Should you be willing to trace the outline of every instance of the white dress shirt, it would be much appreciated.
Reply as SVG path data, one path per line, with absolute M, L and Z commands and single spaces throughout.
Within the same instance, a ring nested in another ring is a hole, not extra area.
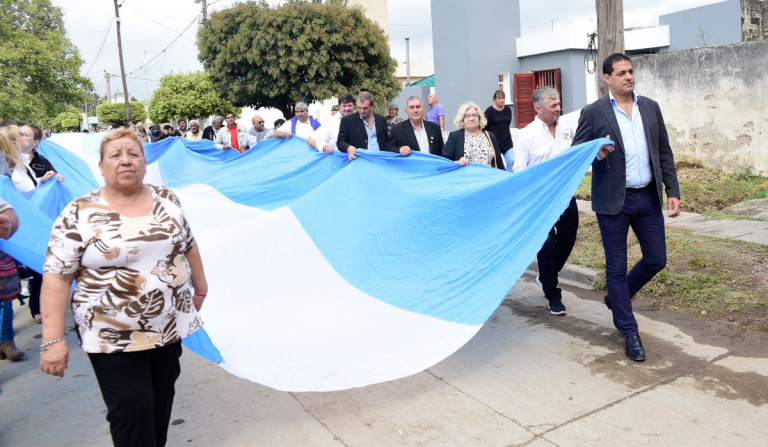
M 337 143 L 340 124 L 342 116 L 338 113 L 333 115 L 325 122 L 313 132 L 312 137 L 315 140 L 318 152 L 322 152 L 327 143 L 333 150 L 337 150 Z
M 514 161 L 513 172 L 517 172 L 521 170 L 547 160 L 561 153 L 570 147 L 575 133 L 573 128 L 569 124 L 563 123 L 560 119 L 556 123 L 555 135 L 553 136 L 547 125 L 537 116 L 534 121 L 518 132 L 518 140 L 513 148 L 514 152 Z
M 649 148 L 642 119 L 638 105 L 638 96 L 633 91 L 633 102 L 631 114 L 631 118 L 620 108 L 610 90 L 609 97 L 618 123 L 625 154 L 626 172 L 626 186 L 632 188 L 639 188 L 648 185 L 652 179 L 652 175 Z
M 424 121 L 422 121 L 420 131 L 409 119 L 409 123 L 412 125 L 414 133 L 418 143 L 420 151 L 429 154 L 430 152 L 429 143 L 425 125 L 424 126 Z

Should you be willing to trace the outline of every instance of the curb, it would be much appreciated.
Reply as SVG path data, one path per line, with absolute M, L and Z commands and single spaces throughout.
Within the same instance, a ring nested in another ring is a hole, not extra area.
M 597 275 L 597 272 L 588 268 L 579 266 L 572 264 L 566 264 L 558 275 L 558 281 L 563 284 L 577 287 L 588 290 L 594 290 L 594 282 Z M 536 260 L 527 268 L 526 273 L 536 277 L 539 273 L 538 264 Z

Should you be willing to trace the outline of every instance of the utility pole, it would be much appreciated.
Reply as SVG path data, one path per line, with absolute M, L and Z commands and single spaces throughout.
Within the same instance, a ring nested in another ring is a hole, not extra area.
M 124 99 L 126 110 L 127 119 L 126 120 L 126 124 L 132 121 L 129 92 L 127 86 L 127 81 L 125 73 L 121 40 L 121 23 L 119 13 L 119 9 L 118 0 L 114 0 L 116 26 L 118 45 L 118 49 L 124 94 Z
M 112 96 L 111 95 L 111 83 L 110 81 L 111 77 L 109 73 L 105 71 L 104 74 L 105 74 L 106 92 L 106 104 L 110 104 Z
M 144 50 L 144 56 L 143 60 L 145 71 L 145 109 L 147 113 L 147 116 L 149 116 L 149 103 L 150 99 L 148 93 L 147 69 L 146 64 L 146 50 Z
M 607 92 L 608 88 L 603 79 L 602 62 L 605 58 L 611 54 L 624 52 L 623 0 L 596 0 L 597 20 L 598 58 L 596 65 L 595 77 L 597 85 L 598 97 L 604 96 Z
M 202 23 L 204 27 L 208 17 L 207 12 L 207 0 L 202 0 L 202 18 L 203 22 Z
M 410 38 L 405 38 L 406 44 L 406 69 L 407 81 L 406 86 L 410 85 L 411 82 L 410 77 L 410 67 L 409 46 L 409 42 Z

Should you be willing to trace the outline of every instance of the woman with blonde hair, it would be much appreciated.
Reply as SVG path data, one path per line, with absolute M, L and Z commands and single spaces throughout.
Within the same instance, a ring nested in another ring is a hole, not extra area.
M 170 189 L 143 183 L 147 165 L 141 141 L 132 129 L 120 129 L 107 134 L 101 142 L 99 167 L 104 178 L 104 186 L 71 202 L 62 212 L 53 227 L 45 260 L 42 299 L 43 323 L 40 370 L 62 378 L 68 365 L 69 350 L 66 341 L 65 320 L 72 282 L 76 285 L 70 301 L 82 351 L 88 354 L 106 406 L 114 446 L 162 446 L 166 444 L 176 382 L 180 374 L 181 340 L 201 327 L 202 323 L 198 314 L 208 289 L 199 249 L 178 198 Z
M 470 162 L 500 169 L 505 169 L 500 157 L 502 157 L 496 137 L 492 133 L 482 130 L 487 124 L 484 114 L 480 108 L 473 102 L 465 102 L 460 106 L 454 122 L 458 130 L 451 132 L 443 149 L 442 156 L 456 162 L 462 166 L 467 166 Z
M 0 151 L 5 159 L 7 165 L 11 174 L 10 177 L 17 191 L 27 198 L 31 197 L 34 192 L 36 185 L 27 165 L 22 159 L 18 149 L 14 143 L 6 136 L 11 133 L 4 132 L 7 127 L 0 129 Z

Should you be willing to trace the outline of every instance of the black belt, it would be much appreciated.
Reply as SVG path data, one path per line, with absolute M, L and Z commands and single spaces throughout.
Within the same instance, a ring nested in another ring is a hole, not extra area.
M 636 193 L 643 192 L 649 189 L 653 186 L 653 182 L 652 182 L 647 185 L 643 187 L 635 188 L 630 187 L 626 187 L 626 191 L 628 192 L 632 192 Z

